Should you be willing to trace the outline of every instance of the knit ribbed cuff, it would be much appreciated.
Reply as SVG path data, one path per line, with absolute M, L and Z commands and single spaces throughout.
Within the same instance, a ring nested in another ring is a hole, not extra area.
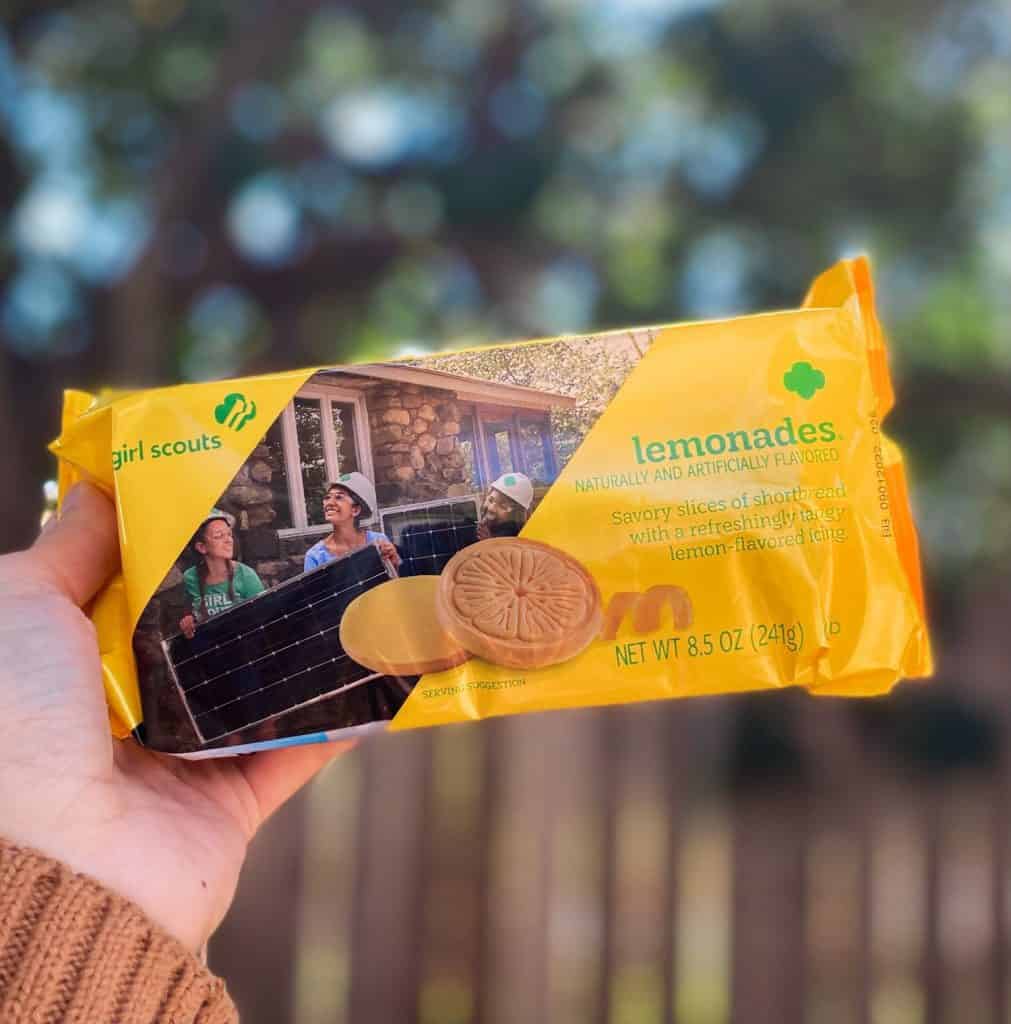
M 211 975 L 192 953 L 152 923 L 138 907 L 94 881 L 41 854 L 0 841 L 0 1019 L 7 1024 L 28 1024 L 43 1020 L 79 1024 L 234 1024 L 238 1016 L 221 980 Z

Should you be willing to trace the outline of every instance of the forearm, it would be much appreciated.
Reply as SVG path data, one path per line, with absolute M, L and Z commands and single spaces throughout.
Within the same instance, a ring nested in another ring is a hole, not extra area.
M 92 880 L 38 853 L 0 840 L 0 1019 L 11 1024 L 41 1020 L 76 1020 L 97 1024 L 125 1020 L 135 1024 L 234 1024 L 239 1018 L 223 984 L 175 939 L 159 929 L 135 905 Z

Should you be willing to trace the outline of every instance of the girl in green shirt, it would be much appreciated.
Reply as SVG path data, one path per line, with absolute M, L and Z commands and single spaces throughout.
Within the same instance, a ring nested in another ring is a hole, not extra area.
M 180 620 L 180 631 L 190 639 L 194 636 L 197 623 L 203 622 L 238 603 L 263 591 L 265 587 L 255 571 L 247 565 L 233 560 L 234 548 L 232 517 L 216 509 L 203 521 L 192 544 L 200 557 L 198 564 L 183 572 L 183 581 L 193 610 Z

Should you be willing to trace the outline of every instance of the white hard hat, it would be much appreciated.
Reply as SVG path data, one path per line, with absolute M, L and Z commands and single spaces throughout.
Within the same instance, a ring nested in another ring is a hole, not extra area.
M 502 475 L 491 484 L 492 488 L 502 493 L 524 508 L 524 510 L 529 511 L 534 496 L 532 483 L 526 475 L 521 473 L 507 473 Z
M 330 486 L 338 486 L 348 491 L 367 505 L 370 514 L 377 511 L 377 500 L 375 488 L 371 481 L 363 474 L 358 471 L 339 475 Z
M 218 508 L 213 508 L 203 519 L 196 530 L 202 531 L 205 525 L 211 521 L 222 520 L 226 522 L 230 527 L 234 529 L 236 521 L 234 516 Z

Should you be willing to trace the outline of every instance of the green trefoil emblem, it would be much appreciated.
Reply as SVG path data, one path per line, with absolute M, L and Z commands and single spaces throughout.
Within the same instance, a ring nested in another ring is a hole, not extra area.
M 220 424 L 236 431 L 240 431 L 247 423 L 255 418 L 257 412 L 256 403 L 247 399 L 242 393 L 229 393 L 214 410 L 214 418 Z
M 787 390 L 794 392 L 804 399 L 811 399 L 817 391 L 825 386 L 826 380 L 824 372 L 814 367 L 808 361 L 799 361 L 794 363 L 788 372 L 784 374 L 783 381 Z

